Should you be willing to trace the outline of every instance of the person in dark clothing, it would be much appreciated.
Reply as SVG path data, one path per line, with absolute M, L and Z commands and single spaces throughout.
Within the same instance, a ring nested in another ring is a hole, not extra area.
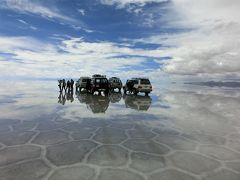
M 62 81 L 62 91 L 64 89 L 66 93 L 66 83 L 64 78 Z
M 67 84 L 67 90 L 70 91 L 71 87 L 71 83 L 68 79 Z
M 58 83 L 58 86 L 61 93 L 62 90 L 62 80 L 58 80 L 59 85 Z
M 72 78 L 71 81 L 71 91 L 73 91 L 74 82 Z

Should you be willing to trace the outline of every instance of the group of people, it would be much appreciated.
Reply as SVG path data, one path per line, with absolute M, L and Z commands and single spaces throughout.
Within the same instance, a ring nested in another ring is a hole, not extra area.
M 68 91 L 73 91 L 74 81 L 73 79 L 69 80 L 68 79 L 66 83 L 65 79 L 61 79 L 63 80 L 58 80 L 58 84 L 59 82 L 58 86 L 61 93 L 64 89 L 65 93 L 68 89 Z

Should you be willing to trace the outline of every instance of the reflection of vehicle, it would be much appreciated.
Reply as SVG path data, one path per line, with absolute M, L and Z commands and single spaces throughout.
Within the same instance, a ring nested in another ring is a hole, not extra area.
M 90 86 L 91 78 L 89 77 L 80 77 L 79 81 L 78 79 L 75 85 L 76 87 L 76 91 L 82 91 L 82 89 L 84 89 L 88 91 L 90 90 Z
M 107 78 L 104 76 L 99 76 L 99 75 L 96 77 L 93 76 L 92 80 L 91 78 L 91 87 L 90 91 L 93 95 L 94 93 L 94 92 L 98 91 L 100 95 L 101 90 L 102 91 L 106 94 L 108 94 L 109 90 L 109 84 Z
M 84 92 L 77 91 L 75 92 L 77 99 L 78 99 L 80 103 L 84 103 L 87 104 L 87 102 L 91 101 L 89 100 L 90 96 L 88 93 Z
M 114 89 L 118 89 L 120 93 L 122 87 L 122 83 L 120 79 L 116 77 L 111 77 L 113 78 L 109 78 L 109 86 L 112 92 Z
M 136 95 L 140 92 L 144 92 L 146 96 L 147 95 L 152 91 L 152 86 L 149 80 L 150 79 L 144 78 L 133 78 L 129 80 L 127 80 L 127 81 L 123 88 L 124 90 L 125 95 L 127 92 L 132 93 L 134 93 Z
M 125 100 L 125 104 L 127 108 L 131 108 L 139 111 L 147 111 L 151 105 L 152 100 L 151 97 L 147 96 L 143 96 L 128 94 L 129 95 L 124 95 L 123 98 Z
M 107 96 L 95 96 L 91 94 L 78 92 L 77 94 L 76 92 L 77 97 L 80 102 L 81 103 L 85 103 L 87 105 L 88 109 L 92 109 L 90 110 L 94 113 L 104 113 L 108 108 L 110 101 L 109 97 Z
M 111 103 L 115 103 L 120 101 L 122 97 L 122 93 L 120 92 L 114 92 L 114 91 L 110 93 L 109 96 Z

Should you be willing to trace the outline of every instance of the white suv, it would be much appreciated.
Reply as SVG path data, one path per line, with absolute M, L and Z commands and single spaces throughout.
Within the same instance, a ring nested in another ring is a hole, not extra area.
M 124 93 L 128 92 L 127 91 L 131 93 L 132 92 L 136 95 L 140 92 L 146 93 L 144 94 L 147 95 L 152 91 L 152 86 L 148 78 L 133 78 L 129 80 L 128 79 L 125 86 L 124 87 Z

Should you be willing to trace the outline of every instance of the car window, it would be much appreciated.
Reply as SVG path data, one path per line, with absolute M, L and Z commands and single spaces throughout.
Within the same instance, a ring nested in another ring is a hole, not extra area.
M 134 85 L 135 84 L 138 84 L 138 80 L 133 80 Z
M 147 79 L 141 79 L 141 84 L 150 84 L 150 81 Z
M 95 81 L 96 83 L 100 83 L 100 79 L 96 79 Z
M 107 79 L 101 79 L 101 83 L 107 83 Z

